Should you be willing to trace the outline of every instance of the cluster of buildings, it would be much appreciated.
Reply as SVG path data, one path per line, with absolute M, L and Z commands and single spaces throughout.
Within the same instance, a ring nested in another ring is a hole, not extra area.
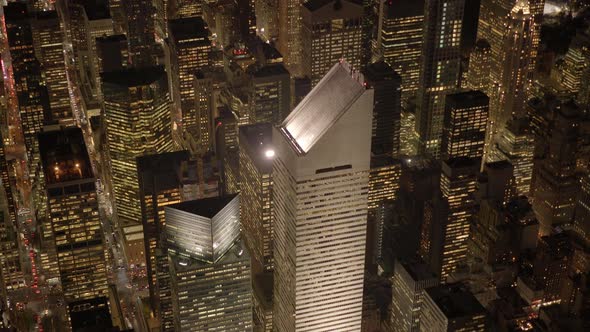
M 582 331 L 590 327 L 590 90 L 585 82 L 590 76 L 590 27 L 578 27 L 565 54 L 556 54 L 540 39 L 545 0 L 481 0 L 478 7 L 468 0 L 322 0 L 152 1 L 138 0 L 56 1 L 10 1 L 2 7 L 0 50 L 3 74 L 0 97 L 0 258 L 2 329 L 54 331 L 430 331 Z M 590 15 L 582 3 L 571 1 L 578 15 Z

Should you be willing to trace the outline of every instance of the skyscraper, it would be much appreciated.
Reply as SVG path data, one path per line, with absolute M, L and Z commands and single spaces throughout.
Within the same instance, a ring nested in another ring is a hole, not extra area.
M 491 160 L 508 160 L 514 167 L 514 174 L 516 185 L 516 190 L 519 195 L 529 196 L 533 169 L 534 137 L 528 123 L 528 119 L 524 118 L 518 119 L 514 118 L 508 122 L 504 130 L 501 132 L 496 144 L 491 151 L 492 153 Z
M 251 124 L 258 123 L 279 123 L 283 121 L 289 113 L 291 108 L 291 78 L 289 73 L 281 63 L 276 64 L 269 64 L 261 67 L 254 65 L 248 68 L 249 73 L 251 76 L 251 94 L 250 99 L 251 113 L 249 117 Z
M 373 91 L 364 87 L 362 75 L 354 72 L 346 62 L 337 63 L 273 133 L 275 156 L 273 168 L 273 193 L 275 229 L 274 255 L 275 261 L 273 328 L 282 331 L 314 331 L 359 330 L 361 325 L 367 205 L 367 191 L 370 154 Z M 315 112 L 322 108 L 321 117 Z
M 491 118 L 494 124 L 492 130 L 496 132 L 504 128 L 507 121 L 513 117 L 523 117 L 525 113 L 525 104 L 530 95 L 528 90 L 530 85 L 533 67 L 531 66 L 533 41 L 535 31 L 533 14 L 529 4 L 529 0 L 518 0 L 508 15 L 499 62 L 499 81 L 492 81 L 490 92 L 492 97 Z
M 382 12 L 380 16 L 377 44 L 377 56 L 382 58 L 387 63 L 402 77 L 402 98 L 405 103 L 417 93 L 420 76 L 420 59 L 422 52 L 424 25 L 424 8 L 425 0 L 396 0 L 382 3 Z
M 334 64 L 343 59 L 349 63 L 356 70 L 361 69 L 361 53 L 362 23 L 363 9 L 361 4 L 348 0 L 311 0 L 302 5 L 301 11 L 302 37 L 302 58 L 303 74 L 311 79 L 312 87 L 316 85 L 319 81 L 330 69 Z
M 44 170 L 47 192 L 49 216 L 55 239 L 61 284 L 67 304 L 75 303 L 83 308 L 82 301 L 91 301 L 107 296 L 107 278 L 104 242 L 98 208 L 98 202 L 94 175 L 84 141 L 82 132 L 78 127 L 48 132 L 39 134 L 41 157 Z M 77 310 L 70 307 L 71 311 Z
M 142 155 L 172 151 L 170 100 L 166 75 L 162 66 L 138 69 L 126 69 L 115 72 L 103 73 L 101 77 L 103 86 L 105 116 L 109 148 L 109 154 L 112 166 L 112 177 L 117 215 L 123 223 L 140 223 L 141 217 L 136 162 L 135 158 Z
M 485 93 L 488 93 L 490 88 L 490 73 L 491 51 L 490 44 L 485 40 L 481 39 L 476 42 L 474 49 L 470 54 L 469 65 L 465 87 L 474 90 L 479 90 Z
M 156 34 L 155 23 L 156 18 L 155 16 L 156 10 L 152 1 L 142 0 L 126 0 L 122 2 L 126 17 L 127 35 L 129 45 L 129 52 L 132 66 L 137 67 L 143 67 L 150 66 L 155 64 L 153 51 L 155 43 L 155 32 Z
M 422 63 L 421 62 L 420 82 L 417 95 L 416 130 L 419 136 L 419 150 L 433 156 L 438 157 L 440 150 L 444 112 L 445 95 L 455 90 L 459 83 L 460 63 L 461 59 L 460 46 L 464 6 L 464 0 L 427 0 L 424 13 L 425 29 L 423 36 Z
M 182 198 L 182 172 L 183 164 L 188 161 L 189 155 L 187 151 L 177 151 L 151 155 L 140 156 L 136 158 L 139 200 L 141 208 L 141 223 L 143 227 L 143 234 L 148 283 L 150 294 L 150 302 L 152 309 L 165 329 L 172 327 L 172 312 L 170 296 L 168 261 L 164 241 L 162 237 L 166 223 L 164 216 L 164 209 L 167 205 L 179 203 Z
M 47 88 L 51 112 L 51 119 L 56 122 L 58 121 L 69 123 L 73 122 L 72 112 L 68 87 L 63 46 L 64 37 L 62 33 L 60 20 L 56 11 L 44 11 L 37 13 L 33 26 L 33 33 L 39 47 L 39 52 L 38 57 L 41 63 L 45 77 L 45 84 Z
M 420 331 L 420 316 L 425 294 L 424 290 L 428 288 L 438 286 L 439 278 L 430 270 L 428 265 L 421 261 L 403 262 L 396 261 L 393 276 L 391 277 L 392 285 L 391 322 L 392 331 L 397 332 Z
M 300 0 L 278 0 L 278 45 L 280 53 L 283 55 L 285 65 L 291 74 L 295 77 L 299 77 L 303 76 L 302 57 L 302 29 L 301 16 L 302 6 Z
M 401 111 L 401 77 L 387 63 L 380 61 L 367 66 L 363 72 L 365 77 L 367 86 L 374 90 L 373 126 L 371 150 L 373 155 L 398 155 L 400 151 Z
M 240 156 L 240 220 L 242 227 L 243 237 L 251 255 L 264 270 L 269 271 L 273 269 L 273 260 L 272 247 L 274 232 L 274 228 L 272 216 L 272 166 L 275 153 L 272 144 L 272 125 L 263 123 L 247 126 L 243 126 L 239 128 Z
M 435 226 L 433 246 L 431 265 L 434 272 L 440 275 L 441 281 L 445 281 L 448 276 L 467 258 L 467 252 L 471 218 L 475 211 L 475 199 L 474 195 L 481 162 L 480 158 L 457 157 L 443 162 L 442 169 L 440 188 L 445 201 L 448 206 L 448 212 L 443 217 L 443 225 Z
M 483 156 L 486 136 L 486 130 L 488 123 L 489 97 L 481 91 L 469 91 L 458 93 L 450 94 L 446 96 L 444 121 L 441 155 L 443 160 L 459 157 L 479 158 Z
M 586 243 L 590 243 L 590 176 L 585 176 L 581 178 L 580 185 L 580 189 L 578 195 L 576 199 L 576 205 L 574 217 L 573 229 Z
M 239 217 L 240 205 L 238 196 L 232 195 L 223 197 L 184 202 L 166 207 L 166 236 L 168 245 L 175 331 L 204 331 L 208 330 L 247 331 L 252 329 L 252 294 L 250 256 L 239 239 L 240 229 Z
M 257 34 L 265 40 L 277 40 L 279 33 L 279 0 L 257 0 L 254 2 L 255 8 L 256 24 L 257 30 Z
M 173 20 L 169 21 L 170 39 L 170 76 L 172 80 L 173 94 L 178 108 L 180 106 L 182 123 L 189 128 L 198 125 L 197 110 L 195 110 L 195 103 L 194 76 L 196 71 L 208 66 L 210 63 L 211 41 L 209 39 L 209 31 L 205 23 L 201 17 L 192 17 Z
M 582 150 L 582 137 L 589 135 L 585 125 L 589 120 L 583 109 L 572 101 L 549 101 L 541 102 L 540 107 L 535 107 L 534 117 L 542 120 L 540 126 L 535 124 L 535 144 L 534 163 L 531 188 L 531 195 L 533 199 L 533 206 L 541 227 L 541 233 L 545 235 L 550 234 L 553 227 L 560 225 L 570 225 L 573 215 L 578 185 L 578 178 L 576 172 L 576 164 Z M 531 100 L 528 105 L 534 106 L 538 101 Z

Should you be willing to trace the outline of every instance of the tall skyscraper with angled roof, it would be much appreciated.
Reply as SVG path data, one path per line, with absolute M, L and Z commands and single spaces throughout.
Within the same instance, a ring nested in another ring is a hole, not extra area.
M 273 168 L 273 194 L 275 226 L 274 256 L 275 260 L 274 299 L 274 329 L 278 331 L 357 331 L 361 329 L 368 186 L 369 178 L 373 91 L 364 87 L 362 75 L 353 71 L 346 62 L 336 64 L 316 86 L 299 104 L 279 127 L 274 128 L 273 137 L 275 156 Z

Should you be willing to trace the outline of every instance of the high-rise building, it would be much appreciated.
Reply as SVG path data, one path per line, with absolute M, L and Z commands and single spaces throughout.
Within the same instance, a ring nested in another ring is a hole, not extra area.
M 302 7 L 300 0 L 278 0 L 278 45 L 280 53 L 283 55 L 285 65 L 293 77 L 302 77 L 304 72 L 302 65 L 303 64 L 302 27 L 301 17 Z
M 69 123 L 73 122 L 70 100 L 63 47 L 64 37 L 62 33 L 60 20 L 56 11 L 44 11 L 36 13 L 36 18 L 33 25 L 33 32 L 36 42 L 39 46 L 38 50 L 39 52 L 38 57 L 42 66 L 49 98 L 51 113 L 51 119 L 56 122 L 58 121 Z
M 311 0 L 301 6 L 301 32 L 302 44 L 301 57 L 303 74 L 311 79 L 312 87 L 316 85 L 335 63 L 343 59 L 356 70 L 361 70 L 361 46 L 363 8 L 361 4 L 350 0 Z
M 576 94 L 583 90 L 584 80 L 590 75 L 590 36 L 588 33 L 578 32 L 574 37 L 564 58 L 564 63 L 562 77 L 562 83 L 571 93 Z M 579 100 L 582 104 L 585 101 Z
M 531 195 L 533 199 L 533 207 L 541 225 L 541 233 L 545 235 L 550 234 L 553 227 L 559 225 L 569 225 L 572 219 L 578 187 L 578 180 L 576 172 L 576 164 L 582 150 L 583 136 L 590 134 L 584 131 L 585 125 L 589 120 L 582 108 L 572 101 L 564 102 L 548 100 L 540 103 L 536 100 L 530 100 L 529 105 L 533 110 L 533 127 L 535 138 L 534 162 L 531 187 Z
M 393 276 L 391 277 L 392 287 L 392 295 L 390 323 L 393 332 L 410 332 L 420 331 L 420 315 L 423 304 L 425 294 L 424 290 L 428 288 L 438 286 L 439 282 L 439 278 L 430 269 L 428 265 L 420 261 L 402 262 L 396 261 Z
M 170 299 L 168 260 L 162 235 L 164 231 L 166 222 L 164 216 L 164 206 L 181 202 L 182 198 L 182 172 L 183 164 L 189 160 L 189 155 L 187 151 L 177 151 L 137 157 L 136 161 L 139 197 L 141 209 L 141 222 L 143 229 L 144 248 L 145 252 L 148 283 L 150 294 L 150 303 L 155 316 L 159 319 L 164 329 L 172 328 L 172 311 Z
M 378 57 L 383 59 L 387 63 L 401 76 L 402 82 L 402 99 L 406 102 L 415 95 L 418 89 L 420 74 L 420 60 L 422 52 L 424 25 L 424 0 L 396 0 L 382 3 L 382 12 L 380 16 L 377 44 L 377 49 Z
M 450 94 L 446 96 L 445 107 L 444 124 L 442 137 L 441 156 L 443 160 L 460 157 L 478 158 L 482 158 L 484 153 L 484 145 L 486 137 L 486 131 L 488 124 L 489 99 L 487 95 L 480 91 L 471 91 Z
M 443 162 L 440 187 L 444 200 L 448 206 L 448 213 L 443 216 L 444 224 L 439 226 L 434 224 L 433 238 L 437 240 L 433 241 L 431 265 L 434 272 L 440 275 L 441 281 L 445 281 L 448 276 L 456 270 L 459 265 L 466 260 L 471 219 L 475 212 L 475 194 L 481 159 L 479 158 L 458 157 Z
M 279 34 L 279 0 L 256 0 L 254 4 L 255 8 L 257 35 L 261 36 L 265 40 L 271 40 L 273 41 L 277 39 Z
M 240 221 L 242 226 L 243 238 L 251 255 L 264 270 L 269 271 L 273 269 L 273 260 L 272 247 L 274 232 L 272 213 L 272 167 L 275 152 L 272 145 L 272 125 L 262 123 L 248 126 L 243 126 L 239 128 L 240 180 Z
M 543 288 L 544 292 L 544 301 L 549 301 L 558 300 L 561 290 L 562 284 L 565 282 L 568 271 L 572 263 L 572 255 L 573 251 L 571 238 L 569 234 L 564 232 L 557 233 L 540 237 L 533 266 L 533 275 L 535 282 Z
M 240 196 L 232 195 L 215 198 L 184 202 L 166 207 L 166 233 L 170 271 L 175 331 L 204 331 L 208 330 L 247 331 L 252 329 L 252 283 L 250 257 L 239 238 L 240 230 Z
M 239 163 L 238 120 L 234 113 L 226 108 L 219 108 L 219 117 L 215 119 L 216 127 L 216 151 L 217 155 L 222 162 L 222 169 L 224 184 L 224 192 L 229 194 L 234 193 L 238 193 L 240 189 Z
M 373 125 L 371 151 L 373 155 L 398 155 L 400 151 L 401 111 L 401 77 L 387 63 L 380 61 L 367 66 L 363 72 L 365 77 L 367 86 L 374 90 Z
M 209 31 L 205 23 L 201 17 L 193 17 L 172 20 L 169 22 L 170 40 L 170 75 L 172 82 L 173 92 L 173 99 L 175 100 L 176 106 L 180 108 L 182 123 L 188 128 L 195 127 L 198 123 L 196 114 L 195 103 L 194 76 L 197 70 L 209 66 L 210 62 L 211 42 L 209 39 Z
M 533 14 L 528 0 L 518 0 L 508 15 L 499 60 L 500 67 L 495 69 L 499 70 L 499 81 L 491 81 L 490 94 L 492 102 L 490 116 L 493 123 L 493 129 L 494 133 L 504 128 L 507 121 L 513 117 L 524 117 L 526 101 L 530 96 L 529 90 L 533 68 L 530 64 L 535 61 L 531 58 L 535 30 Z
M 291 109 L 291 80 L 290 75 L 282 63 L 270 64 L 261 67 L 253 64 L 248 70 L 251 77 L 251 94 L 250 99 L 251 113 L 249 117 L 251 124 L 258 123 L 281 123 L 289 113 Z
M 275 156 L 273 168 L 273 213 L 275 224 L 274 259 L 275 259 L 273 324 L 275 329 L 282 331 L 314 331 L 359 330 L 361 326 L 367 206 L 367 191 L 370 162 L 370 151 L 373 91 L 364 87 L 362 74 L 354 73 L 346 62 L 336 64 L 273 133 Z M 322 109 L 321 116 L 316 112 Z
M 573 229 L 586 243 L 590 243 L 590 176 L 583 176 L 580 181 L 580 189 L 578 195 L 576 199 L 576 206 L 574 214 L 574 218 Z
M 460 284 L 452 284 L 448 285 L 442 285 L 426 289 L 420 317 L 420 331 L 446 332 L 450 331 L 480 332 L 487 331 L 486 326 L 486 310 L 478 301 L 470 291 L 466 289 L 464 285 Z
M 67 304 L 76 303 L 83 307 L 81 301 L 90 301 L 107 296 L 108 289 L 105 253 L 106 252 L 99 212 L 95 178 L 81 129 L 77 128 L 62 129 L 39 134 L 39 142 L 46 183 L 49 215 L 55 240 L 61 285 Z M 75 307 L 69 310 L 76 311 Z
M 137 67 L 143 67 L 150 66 L 155 64 L 153 51 L 155 43 L 155 38 L 156 28 L 155 30 L 156 10 L 152 1 L 142 0 L 126 0 L 122 2 L 126 18 L 127 36 L 129 44 L 129 52 L 132 66 Z
M 101 75 L 103 87 L 105 117 L 109 149 L 109 155 L 112 167 L 112 181 L 114 190 L 116 210 L 121 222 L 139 223 L 141 219 L 140 202 L 138 195 L 138 183 L 136 163 L 135 158 L 142 155 L 172 151 L 170 99 L 166 74 L 162 67 L 152 67 L 139 69 L 125 69 L 120 71 L 105 73 Z
M 400 184 L 400 180 L 402 169 L 402 165 L 399 159 L 395 159 L 387 155 L 380 155 L 371 157 L 371 168 L 369 176 L 368 205 L 366 265 L 373 267 L 382 260 L 383 255 L 384 228 L 389 216 L 389 208 L 393 203 L 397 197 Z
M 465 84 L 465 87 L 474 90 L 480 90 L 487 94 L 490 89 L 490 72 L 491 50 L 490 44 L 485 39 L 479 39 L 476 43 L 474 48 L 470 55 L 469 62 L 469 67 Z
M 215 132 L 216 126 L 214 121 L 215 111 L 215 79 L 210 71 L 199 71 L 194 74 L 194 90 L 195 112 L 183 115 L 183 124 L 187 131 L 196 138 L 202 152 L 214 150 L 215 144 Z
M 514 174 L 516 186 L 516 191 L 518 195 L 522 195 L 529 196 L 533 169 L 534 137 L 529 127 L 528 119 L 524 118 L 518 119 L 514 118 L 508 122 L 505 128 L 501 133 L 497 141 L 496 146 L 492 147 L 492 154 L 491 159 L 496 160 L 508 160 L 514 167 Z
M 464 0 L 427 0 L 425 7 L 423 43 L 420 82 L 417 95 L 416 130 L 419 136 L 419 150 L 433 156 L 438 157 L 440 150 L 445 104 L 445 95 L 455 90 L 459 83 L 459 78 L 461 58 L 461 35 L 464 7 Z

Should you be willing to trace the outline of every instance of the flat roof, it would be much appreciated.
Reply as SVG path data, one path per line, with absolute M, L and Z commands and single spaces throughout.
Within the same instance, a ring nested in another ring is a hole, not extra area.
M 40 152 L 46 183 L 51 184 L 93 178 L 94 176 L 89 156 L 86 147 L 81 129 L 76 127 L 44 132 L 38 134 Z
M 426 289 L 426 291 L 430 297 L 444 314 L 449 319 L 476 315 L 485 314 L 486 310 L 479 302 L 471 292 L 466 289 L 464 285 L 460 284 L 447 284 Z
M 234 199 L 236 198 L 237 194 L 228 195 L 219 197 L 201 199 L 197 200 L 187 201 L 175 204 L 167 205 L 166 208 L 171 208 L 186 212 L 200 216 L 208 218 L 212 218 L 218 213 Z

